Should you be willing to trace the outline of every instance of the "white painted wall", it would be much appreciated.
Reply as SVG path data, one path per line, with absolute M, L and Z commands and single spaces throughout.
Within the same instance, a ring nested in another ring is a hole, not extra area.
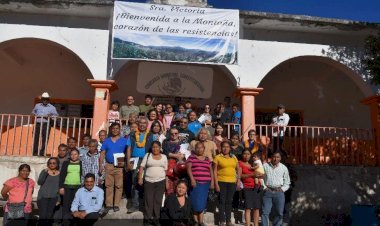
M 94 78 L 102 80 L 106 79 L 107 69 L 108 44 L 109 38 L 109 30 L 103 30 L 79 28 L 56 27 L 48 26 L 37 26 L 17 24 L 0 24 L 0 43 L 14 39 L 25 38 L 34 38 L 48 40 L 59 44 L 67 48 L 76 54 L 86 64 Z
M 239 65 L 228 65 L 227 67 L 236 78 L 240 78 L 240 87 L 258 87 L 260 83 L 269 72 L 278 65 L 283 62 L 290 59 L 302 56 L 316 56 L 329 57 L 328 53 L 330 53 L 331 49 L 329 45 L 309 44 L 285 42 L 263 41 L 244 40 L 240 38 L 239 43 Z M 355 81 L 366 96 L 374 95 L 374 90 L 359 77 L 359 75 L 353 76 L 351 73 L 350 77 Z M 331 59 L 338 58 L 335 53 L 331 53 Z
M 120 69 L 116 74 L 115 79 L 119 87 L 119 89 L 111 94 L 112 100 L 117 100 L 123 104 L 126 104 L 126 99 L 128 95 L 133 95 L 135 99 L 135 104 L 138 105 L 143 103 L 145 94 L 138 93 L 136 89 L 137 79 L 138 61 L 130 62 Z M 209 104 L 214 107 L 219 102 L 223 102 L 224 96 L 231 96 L 233 102 L 238 102 L 240 101 L 233 96 L 236 89 L 236 85 L 231 79 L 221 68 L 217 66 L 203 65 L 196 65 L 199 66 L 208 67 L 212 68 L 214 73 L 214 77 L 212 85 L 212 95 L 210 98 L 202 100 L 193 100 L 195 106 L 201 107 L 205 104 Z

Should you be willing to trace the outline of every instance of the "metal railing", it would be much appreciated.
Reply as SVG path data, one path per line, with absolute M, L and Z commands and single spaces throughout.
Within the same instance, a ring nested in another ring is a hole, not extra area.
M 265 150 L 266 155 L 281 146 L 281 150 L 286 153 L 287 161 L 294 164 L 332 165 L 337 165 L 372 166 L 376 165 L 375 132 L 370 129 L 363 129 L 328 127 L 306 126 L 288 126 L 285 128 L 277 126 L 265 125 L 256 125 L 255 128 L 258 142 L 262 144 Z M 226 124 L 228 132 L 235 126 L 239 126 L 235 124 Z
M 77 140 L 77 146 L 80 146 L 80 143 L 84 134 L 90 134 L 92 130 L 92 118 L 64 117 L 37 117 L 29 115 L 5 114 L 0 114 L 0 155 L 10 155 L 29 156 L 33 155 L 50 156 L 57 156 L 57 148 L 59 144 L 63 143 L 67 144 L 67 137 L 75 137 Z

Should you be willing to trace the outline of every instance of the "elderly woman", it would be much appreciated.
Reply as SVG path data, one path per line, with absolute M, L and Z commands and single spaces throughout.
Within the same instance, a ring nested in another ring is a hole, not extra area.
M 153 141 L 151 147 L 149 151 L 144 157 L 140 166 L 138 177 L 138 181 L 139 185 L 144 187 L 144 192 L 145 214 L 144 212 L 145 223 L 149 224 L 153 223 L 154 224 L 158 223 L 158 220 L 160 216 L 160 210 L 165 189 L 166 185 L 166 172 L 168 165 L 167 156 L 161 153 L 161 143 L 158 141 Z
M 32 208 L 32 196 L 35 185 L 35 183 L 29 176 L 31 169 L 28 164 L 23 164 L 19 166 L 18 172 L 18 176 L 11 178 L 4 182 L 4 185 L 1 191 L 2 197 L 7 200 L 7 202 L 4 208 L 4 212 L 3 225 L 6 225 L 10 220 L 21 219 L 25 220 L 25 225 L 27 225 L 27 221 L 31 218 Z M 20 209 L 23 211 L 16 211 Z
M 39 212 L 40 225 L 52 225 L 53 218 L 56 207 L 60 202 L 60 197 L 58 192 L 59 190 L 59 160 L 55 157 L 51 157 L 47 162 L 47 168 L 42 170 L 40 174 L 37 182 L 40 187 L 38 194 L 37 201 Z

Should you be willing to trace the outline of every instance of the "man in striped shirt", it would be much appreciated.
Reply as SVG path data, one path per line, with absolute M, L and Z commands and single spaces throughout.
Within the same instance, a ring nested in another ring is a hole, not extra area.
M 265 192 L 263 197 L 262 216 L 262 222 L 263 226 L 269 226 L 269 216 L 273 205 L 275 213 L 273 222 L 273 226 L 281 226 L 282 222 L 285 200 L 284 192 L 289 189 L 290 181 L 289 173 L 287 167 L 281 163 L 281 154 L 278 150 L 272 155 L 272 159 L 270 163 L 266 163 L 263 165 L 265 173 L 264 179 L 264 183 L 263 187 Z

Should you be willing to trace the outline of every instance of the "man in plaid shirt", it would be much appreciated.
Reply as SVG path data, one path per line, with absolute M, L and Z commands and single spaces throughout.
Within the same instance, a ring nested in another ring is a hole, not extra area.
M 100 154 L 98 151 L 98 141 L 95 139 L 91 139 L 89 143 L 89 150 L 85 155 L 81 156 L 82 166 L 82 177 L 83 177 L 89 173 L 91 173 L 95 175 L 95 184 L 101 187 L 104 181 L 104 172 L 100 177 L 99 172 L 99 162 Z M 104 171 L 104 170 L 105 169 L 101 170 Z

